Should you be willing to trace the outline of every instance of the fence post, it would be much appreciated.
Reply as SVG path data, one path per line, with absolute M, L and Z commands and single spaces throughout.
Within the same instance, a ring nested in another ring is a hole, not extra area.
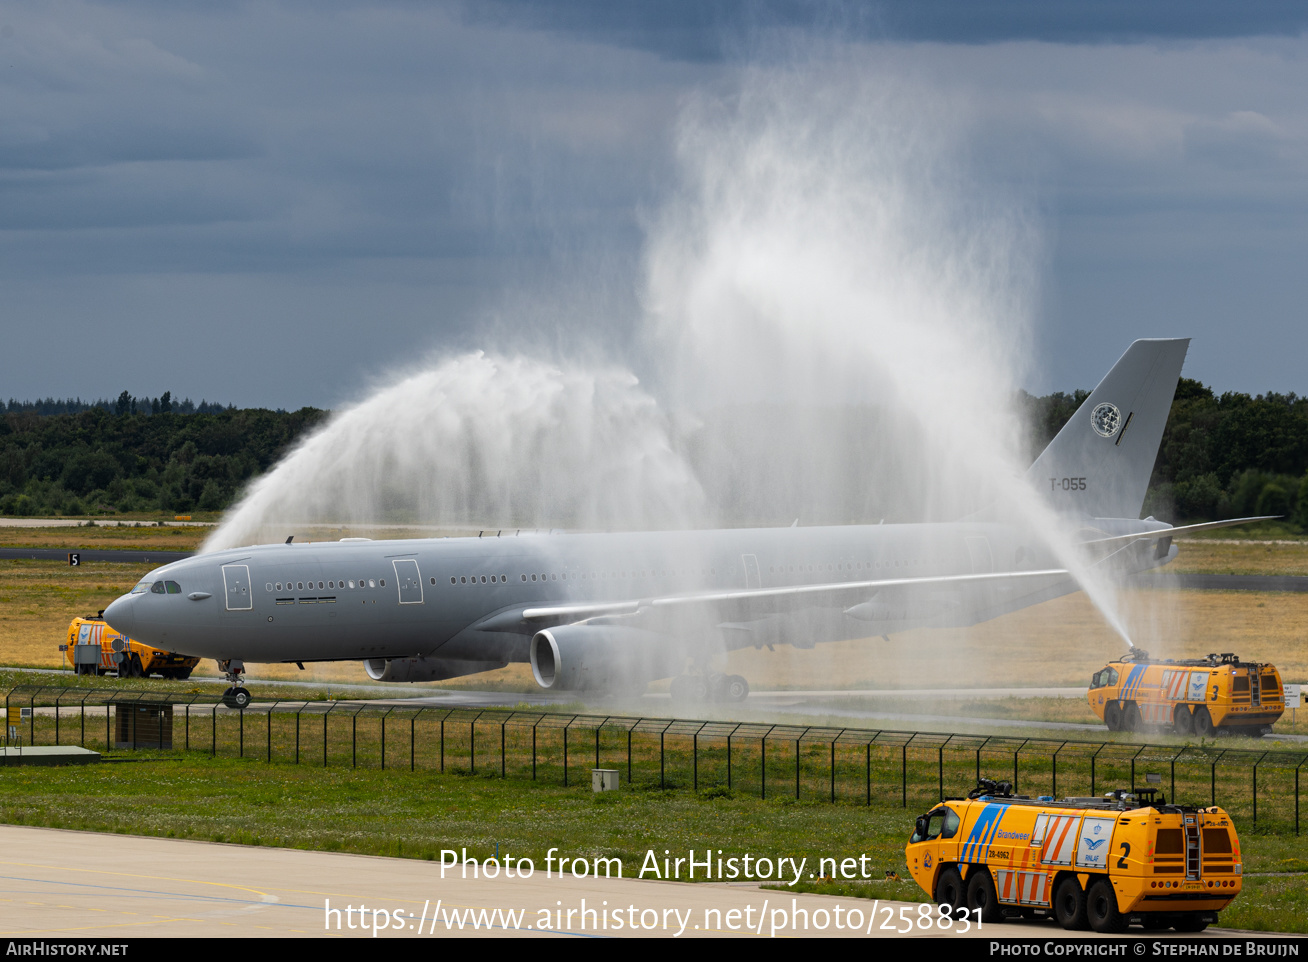
M 692 751 L 693 757 L 693 790 L 697 792 L 698 784 L 698 730 L 693 735 L 693 747 Z
M 766 800 L 766 732 L 761 738 L 761 799 Z
M 1304 761 L 1301 761 L 1296 767 L 1294 772 L 1295 780 L 1295 832 L 1296 838 L 1299 834 L 1299 771 Z
M 630 786 L 632 775 L 632 729 L 629 727 L 627 731 L 627 752 L 628 774 L 628 783 Z
M 271 761 L 272 733 L 272 717 L 276 702 L 269 706 L 267 717 L 267 756 L 266 760 L 269 764 Z
M 536 781 L 537 773 L 537 730 L 539 720 L 532 725 L 532 779 Z
M 445 744 L 444 740 L 445 718 L 443 715 L 440 725 L 440 771 L 444 774 L 445 766 Z
M 727 740 L 727 787 L 729 792 L 732 787 L 732 747 L 731 743 L 732 733 L 728 733 Z
M 901 746 L 901 781 L 902 807 L 907 809 L 907 787 L 906 768 L 907 740 Z
M 507 722 L 507 718 L 501 720 L 501 777 L 506 779 L 506 735 L 505 731 Z
M 295 764 L 298 765 L 300 756 L 300 731 L 301 713 L 304 707 L 302 702 L 301 709 L 297 709 L 295 716 Z
M 1257 820 L 1257 769 L 1259 764 L 1265 759 L 1268 752 L 1265 751 L 1254 764 L 1252 774 L 1252 790 L 1253 812 L 1253 821 L 1256 826 Z
M 795 797 L 798 802 L 800 796 L 800 750 L 802 735 L 796 738 L 795 759 Z
M 411 772 L 415 771 L 415 754 L 416 732 L 416 719 L 423 709 L 419 709 L 419 712 L 411 716 L 410 737 L 410 768 Z
M 834 804 L 835 798 L 835 748 L 836 738 L 830 744 L 830 799 Z
M 943 801 L 944 797 L 943 790 L 943 754 L 944 742 L 938 748 L 938 798 Z
M 216 757 L 216 722 L 217 702 L 211 708 L 211 757 Z M 108 734 L 108 725 L 107 732 Z
M 568 787 L 568 736 L 569 728 L 571 721 L 564 726 L 564 740 L 563 744 L 564 752 L 563 762 L 564 776 L 564 786 Z
M 866 805 L 870 807 L 870 751 L 871 743 L 870 741 L 865 744 L 865 777 L 866 799 Z
M 660 789 L 665 788 L 665 743 L 666 725 L 660 733 Z
M 595 768 L 600 768 L 600 729 L 603 723 L 601 722 L 595 729 Z

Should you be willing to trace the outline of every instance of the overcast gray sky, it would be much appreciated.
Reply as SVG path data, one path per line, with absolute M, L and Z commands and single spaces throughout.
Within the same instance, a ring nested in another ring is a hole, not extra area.
M 688 98 L 728 95 L 742 68 L 814 40 L 954 98 L 969 115 L 970 154 L 983 182 L 1006 185 L 1032 199 L 1044 243 L 1032 391 L 1090 387 L 1135 336 L 1193 336 L 1186 372 L 1222 390 L 1308 392 L 1308 15 L 1301 4 L 901 2 L 851 7 L 828 3 L 595 3 L 0 3 L 0 396 L 20 398 L 172 393 L 247 406 L 334 406 L 425 353 L 534 344 L 565 352 L 579 343 L 642 370 L 638 338 L 645 229 L 675 183 L 674 131 Z

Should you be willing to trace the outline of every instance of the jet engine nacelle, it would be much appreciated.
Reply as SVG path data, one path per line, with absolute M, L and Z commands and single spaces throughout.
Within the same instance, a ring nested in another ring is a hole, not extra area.
M 620 626 L 573 624 L 543 629 L 533 636 L 530 647 L 530 662 L 534 678 L 542 688 L 557 690 L 615 690 L 644 685 L 647 681 L 676 674 L 679 660 L 668 636 L 644 630 Z
M 365 670 L 372 680 L 383 682 L 414 682 L 437 681 L 502 668 L 508 663 L 501 661 L 478 661 L 451 659 L 411 657 L 390 659 L 368 659 L 364 661 Z

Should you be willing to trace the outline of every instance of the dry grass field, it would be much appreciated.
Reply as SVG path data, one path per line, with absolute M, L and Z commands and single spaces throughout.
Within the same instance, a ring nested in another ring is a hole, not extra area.
M 889 642 L 877 638 L 822 646 L 815 649 L 738 650 L 727 657 L 730 670 L 747 676 L 755 689 L 885 689 L 1080 686 L 1109 658 L 1122 652 L 1125 644 L 1083 594 L 1071 595 L 967 629 L 922 629 L 893 635 Z M 1117 601 L 1135 643 L 1162 657 L 1196 657 L 1215 651 L 1235 651 L 1245 658 L 1277 663 L 1286 681 L 1308 683 L 1308 594 L 1281 593 L 1124 590 Z M 58 668 L 61 663 L 58 649 L 72 616 L 96 612 L 151 570 L 149 565 L 88 562 L 75 569 L 58 562 L 0 561 L 0 665 Z M 1215 539 L 1183 542 L 1174 570 L 1238 573 L 1308 574 L 1308 542 L 1270 543 Z M 0 544 L 66 548 L 121 547 L 192 549 L 203 539 L 204 528 L 104 527 L 89 528 L 0 528 Z M 367 682 L 359 663 L 310 666 L 303 674 L 293 666 L 254 666 L 252 677 Z M 533 686 L 527 666 L 518 665 L 454 682 L 446 686 L 530 690 Z M 214 666 L 202 663 L 201 673 L 210 673 Z

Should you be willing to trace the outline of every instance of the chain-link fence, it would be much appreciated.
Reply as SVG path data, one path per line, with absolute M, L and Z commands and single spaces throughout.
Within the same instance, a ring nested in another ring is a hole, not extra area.
M 343 701 L 272 701 L 237 710 L 222 707 L 219 694 L 20 686 L 7 694 L 8 745 L 80 745 L 91 749 L 184 751 L 253 758 L 275 763 L 424 770 L 588 785 L 592 768 L 616 769 L 629 785 L 747 793 L 769 798 L 925 807 L 944 797 L 965 795 L 981 776 L 1011 781 L 1016 792 L 1032 796 L 1095 795 L 1114 788 L 1152 787 L 1183 803 L 1221 806 L 1242 822 L 1300 833 L 1300 771 L 1308 762 L 1308 752 L 1228 736 L 1194 745 L 993 736 L 515 710 L 389 706 Z

